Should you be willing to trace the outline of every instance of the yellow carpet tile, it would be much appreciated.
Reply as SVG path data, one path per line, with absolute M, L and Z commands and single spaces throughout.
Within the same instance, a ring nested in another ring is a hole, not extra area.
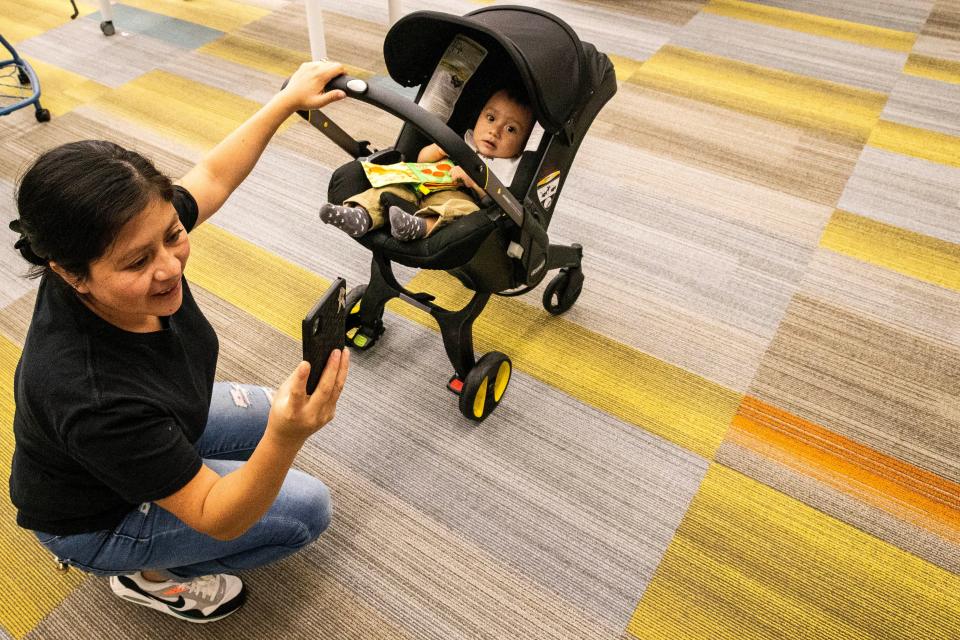
M 903 69 L 904 73 L 954 84 L 960 84 L 960 62 L 927 56 L 914 53 L 910 55 Z
M 741 395 L 560 318 L 554 318 L 541 309 L 506 299 L 494 298 L 474 326 L 477 354 L 496 349 L 509 355 L 517 368 L 590 405 L 639 426 L 708 458 L 715 453 L 740 403 Z M 253 245 L 213 225 L 203 225 L 191 234 L 193 250 L 187 269 L 188 279 L 297 340 L 300 336 L 300 321 L 330 282 Z M 421 271 L 409 285 L 412 290 L 424 290 L 436 295 L 447 308 L 459 308 L 467 292 L 445 272 Z M 392 301 L 388 309 L 436 330 L 436 323 L 429 315 L 401 301 Z M 445 384 L 447 371 L 438 373 L 438 384 Z M 443 350 L 442 341 L 437 337 L 436 349 Z
M 703 12 L 766 25 L 855 43 L 870 47 L 906 52 L 910 51 L 914 44 L 917 34 L 863 24 L 736 0 L 712 0 L 704 7 Z
M 57 571 L 51 554 L 41 547 L 36 538 L 16 525 L 16 513 L 7 491 L 3 491 L 0 497 L 0 555 L 4 560 L 0 564 L 0 623 L 0 636 L 4 628 L 18 640 L 35 627 L 38 622 L 60 604 L 69 593 L 84 580 L 84 575 L 74 569 L 64 574 Z M 0 477 L 7 479 L 10 474 L 14 443 L 12 427 L 14 410 L 13 395 L 13 374 L 20 355 L 20 349 L 0 335 Z
M 261 107 L 259 103 L 242 98 L 234 94 L 160 70 L 155 70 L 135 79 L 92 103 L 118 116 L 135 122 L 193 148 L 208 150 L 221 141 Z
M 0 16 L 0 34 L 9 42 L 15 45 L 19 42 L 71 22 L 72 9 L 69 3 L 61 0 L 3 0 Z M 79 19 L 97 10 L 93 4 L 78 3 Z M 3 59 L 7 59 L 3 50 Z
M 910 231 L 837 209 L 824 231 L 820 244 L 824 248 L 934 284 L 955 290 L 960 291 L 960 245 L 948 242 Z
M 876 123 L 887 98 L 883 93 L 862 89 L 667 45 L 662 48 L 632 76 L 631 82 L 677 95 L 707 102 L 754 115 L 859 142 L 865 141 Z
M 868 640 L 918 638 L 960 638 L 960 577 L 900 550 L 740 474 L 715 464 L 710 469 L 629 625 L 628 632 L 634 638 L 771 640 L 781 638 L 824 638 Z
M 235 34 L 228 34 L 198 49 L 198 52 L 215 56 L 225 60 L 282 77 L 289 77 L 306 59 L 302 52 L 287 49 Z M 367 78 L 372 76 L 373 72 L 345 64 L 346 72 L 351 76 Z
M 41 87 L 41 94 L 40 101 L 43 107 L 50 110 L 54 116 L 63 115 L 78 106 L 95 100 L 109 93 L 112 88 L 51 64 L 46 63 L 29 56 L 24 56 L 33 68 L 40 79 Z
M 960 167 L 960 138 L 946 134 L 884 120 L 880 120 L 874 128 L 867 141 L 868 145 L 901 154 L 955 167 Z

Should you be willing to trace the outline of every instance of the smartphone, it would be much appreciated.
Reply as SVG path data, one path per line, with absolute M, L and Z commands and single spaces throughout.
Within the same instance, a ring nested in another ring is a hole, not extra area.
M 308 394 L 313 393 L 333 349 L 342 349 L 345 344 L 345 311 L 346 281 L 338 276 L 331 285 L 302 321 L 302 333 L 303 359 L 309 362 L 311 366 L 306 389 Z

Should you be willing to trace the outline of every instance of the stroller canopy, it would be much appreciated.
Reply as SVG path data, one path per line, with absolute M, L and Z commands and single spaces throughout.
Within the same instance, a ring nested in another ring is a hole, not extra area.
M 391 77 L 402 86 L 410 87 L 424 84 L 429 80 L 446 49 L 456 34 L 463 34 L 486 48 L 492 60 L 512 62 L 529 96 L 534 113 L 541 126 L 550 134 L 559 131 L 589 96 L 597 79 L 590 69 L 602 65 L 600 60 L 590 60 L 589 56 L 602 56 L 591 46 L 585 48 L 573 30 L 559 18 L 534 8 L 517 6 L 491 6 L 461 16 L 429 11 L 411 13 L 400 20 L 389 30 L 384 43 L 384 59 Z

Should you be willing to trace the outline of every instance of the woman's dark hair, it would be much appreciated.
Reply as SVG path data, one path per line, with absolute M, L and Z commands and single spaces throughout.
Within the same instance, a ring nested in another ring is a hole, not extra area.
M 49 271 L 49 261 L 55 261 L 66 271 L 80 278 L 89 276 L 89 264 L 104 254 L 127 222 L 147 207 L 152 199 L 158 197 L 168 202 L 173 198 L 173 184 L 145 157 L 111 142 L 99 140 L 86 140 L 62 145 L 41 154 L 20 179 L 16 196 L 19 219 L 10 223 L 10 228 L 22 235 L 14 246 L 32 266 L 28 277 L 36 277 Z

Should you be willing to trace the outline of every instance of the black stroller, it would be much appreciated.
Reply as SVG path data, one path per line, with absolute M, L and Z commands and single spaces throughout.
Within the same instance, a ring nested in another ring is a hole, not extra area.
M 488 195 L 480 201 L 481 209 L 414 242 L 399 242 L 383 227 L 356 239 L 373 254 L 370 282 L 348 291 L 347 344 L 360 350 L 372 347 L 383 332 L 384 305 L 395 296 L 431 314 L 439 325 L 446 351 L 455 371 L 447 387 L 459 396 L 459 409 L 469 420 L 482 421 L 497 407 L 510 380 L 511 360 L 497 350 L 475 359 L 471 327 L 492 294 L 508 296 L 524 294 L 538 285 L 550 270 L 560 269 L 544 291 L 543 306 L 552 314 L 561 314 L 574 304 L 582 288 L 581 245 L 551 245 L 546 231 L 566 177 L 580 143 L 599 110 L 617 91 L 614 69 L 608 57 L 580 39 L 566 23 L 545 11 L 519 6 L 491 6 L 460 16 L 428 11 L 411 13 L 392 26 L 384 41 L 384 59 L 392 79 L 404 87 L 420 86 L 415 103 L 391 90 L 368 85 L 364 80 L 341 76 L 329 85 L 405 120 L 394 147 L 373 152 L 367 142 L 357 142 L 318 111 L 300 114 L 353 157 L 382 165 L 414 159 L 423 146 L 435 141 Z M 543 134 L 536 149 L 524 151 L 511 185 L 503 185 L 462 138 L 505 70 L 512 70 L 521 81 Z M 407 291 L 393 274 L 391 263 L 447 271 L 474 293 L 470 302 L 455 312 L 435 304 L 432 294 Z M 370 186 L 358 161 L 337 168 L 329 184 L 329 201 L 338 203 Z M 383 203 L 409 208 L 408 204 L 385 193 Z

